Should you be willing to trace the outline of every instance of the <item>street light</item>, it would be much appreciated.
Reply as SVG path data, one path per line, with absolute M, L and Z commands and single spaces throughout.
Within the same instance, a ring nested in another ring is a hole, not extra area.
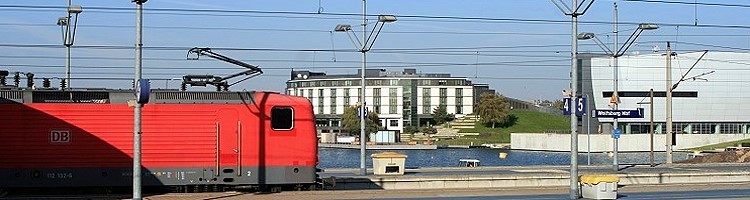
M 613 93 L 611 98 L 614 103 L 613 109 L 617 110 L 619 106 L 618 84 L 619 74 L 618 58 L 624 55 L 624 54 L 640 35 L 644 30 L 655 30 L 659 28 L 658 25 L 651 23 L 641 23 L 625 42 L 622 46 L 617 49 L 617 51 L 613 51 L 606 45 L 593 33 L 586 32 L 578 34 L 577 37 L 580 40 L 584 40 L 593 39 L 598 46 L 610 56 L 613 58 L 614 73 Z M 618 139 L 613 135 L 613 171 L 619 171 L 618 154 Z M 618 32 L 617 27 L 615 24 L 614 48 L 617 48 L 617 44 Z M 618 118 L 613 118 L 613 131 L 618 130 Z M 617 10 L 617 7 L 615 3 L 615 14 Z M 616 19 L 616 13 L 614 18 Z
M 396 16 L 392 15 L 378 15 L 378 21 L 367 36 L 363 35 L 362 41 L 359 43 L 359 39 L 354 31 L 352 31 L 351 25 L 345 24 L 339 24 L 333 29 L 337 32 L 346 32 L 352 42 L 355 46 L 362 53 L 361 78 L 361 91 L 358 105 L 360 105 L 360 126 L 360 143 L 361 147 L 360 156 L 360 170 L 359 175 L 367 175 L 366 166 L 366 148 L 365 117 L 365 112 L 366 104 L 365 100 L 366 84 L 365 78 L 366 64 L 366 54 L 372 47 L 374 42 L 377 38 L 385 23 L 389 23 L 397 21 Z M 366 27 L 367 21 L 366 16 L 365 1 L 363 0 L 363 10 L 362 33 L 365 34 L 367 30 Z M 357 40 L 352 39 L 352 34 Z M 375 32 L 376 28 L 378 32 Z
M 61 89 L 70 88 L 70 75 L 71 71 L 70 68 L 71 50 L 71 46 L 73 45 L 77 28 L 77 23 L 79 14 L 83 11 L 82 7 L 78 5 L 71 5 L 71 0 L 68 0 L 67 17 L 60 17 L 57 21 L 57 25 L 61 27 L 61 29 L 63 44 L 66 48 L 66 55 L 65 76 L 64 80 L 65 84 L 61 85 Z M 73 19 L 72 24 L 74 29 L 71 29 L 71 19 Z

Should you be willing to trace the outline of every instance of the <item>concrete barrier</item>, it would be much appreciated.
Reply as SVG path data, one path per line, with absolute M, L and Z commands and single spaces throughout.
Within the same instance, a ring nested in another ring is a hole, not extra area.
M 456 175 L 422 176 L 384 177 L 377 176 L 359 177 L 349 177 L 337 178 L 335 187 L 327 189 L 342 190 L 367 189 L 403 190 L 412 189 L 449 189 L 472 188 L 490 188 L 567 186 L 570 184 L 568 174 L 516 174 L 512 175 Z M 727 172 L 688 172 L 666 173 L 629 173 L 613 174 L 621 179 L 618 185 L 644 185 L 667 184 L 690 184 L 725 183 L 750 182 L 750 171 L 729 171 Z

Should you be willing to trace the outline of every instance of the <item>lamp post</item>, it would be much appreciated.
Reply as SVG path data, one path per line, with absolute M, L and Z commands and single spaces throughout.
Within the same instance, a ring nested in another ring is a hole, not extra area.
M 70 88 L 70 76 L 71 50 L 71 46 L 73 45 L 77 28 L 78 15 L 82 12 L 82 7 L 77 5 L 71 5 L 71 0 L 67 0 L 67 17 L 59 17 L 57 23 L 61 28 L 63 44 L 66 48 L 66 52 L 65 79 L 66 84 L 62 86 L 61 90 L 62 89 Z M 71 29 L 71 18 L 72 20 L 73 29 Z
M 372 47 L 374 42 L 377 38 L 385 23 L 395 22 L 398 19 L 393 15 L 378 15 L 378 21 L 368 35 L 364 35 L 367 31 L 366 27 L 367 21 L 366 14 L 366 0 L 363 0 L 362 31 L 363 36 L 361 42 L 354 31 L 352 31 L 351 25 L 345 24 L 339 24 L 333 29 L 337 32 L 346 32 L 350 39 L 362 54 L 361 75 L 361 91 L 358 105 L 360 105 L 359 111 L 360 115 L 360 143 L 361 147 L 360 152 L 360 170 L 359 175 L 367 175 L 366 166 L 366 150 L 365 113 L 366 104 L 365 100 L 366 84 L 365 80 L 366 60 L 366 54 Z M 353 34 L 357 40 L 352 39 Z M 376 28 L 378 32 L 375 32 Z
M 142 109 L 143 105 L 140 103 L 135 103 L 134 108 L 134 113 L 133 156 L 133 200 L 142 200 L 142 172 L 141 153 L 142 115 Z M 142 32 L 143 10 L 143 5 L 148 0 L 132 0 L 132 2 L 136 4 L 136 30 L 135 51 L 134 82 L 139 83 L 142 78 L 142 49 L 143 43 Z
M 624 54 L 640 35 L 644 30 L 655 30 L 659 28 L 658 25 L 651 23 L 641 23 L 626 41 L 623 45 L 618 48 L 617 39 L 617 25 L 615 25 L 614 47 L 617 51 L 613 51 L 597 38 L 595 34 L 586 32 L 578 34 L 578 39 L 583 40 L 594 39 L 598 46 L 610 56 L 612 57 L 614 70 L 612 102 L 614 102 L 614 106 L 613 109 L 617 110 L 619 102 L 618 92 L 619 82 L 619 71 L 618 58 L 624 55 Z M 613 171 L 619 171 L 618 154 L 618 139 L 613 135 Z M 618 118 L 613 118 L 613 131 L 618 130 Z M 615 12 L 616 10 L 616 3 L 615 5 Z
M 578 29 L 578 16 L 584 15 L 594 2 L 595 0 L 588 1 L 584 0 L 572 0 L 572 3 L 570 7 L 561 0 L 550 0 L 558 9 L 566 15 L 571 16 L 571 74 L 570 72 L 571 80 L 570 84 L 571 90 L 571 100 L 573 103 L 578 96 L 577 92 L 578 78 L 578 57 L 577 59 L 578 49 L 577 37 Z M 578 166 L 578 135 L 577 131 L 578 119 L 575 114 L 571 114 L 570 117 L 571 139 L 570 172 L 570 178 L 569 199 L 579 199 L 580 191 L 579 193 Z

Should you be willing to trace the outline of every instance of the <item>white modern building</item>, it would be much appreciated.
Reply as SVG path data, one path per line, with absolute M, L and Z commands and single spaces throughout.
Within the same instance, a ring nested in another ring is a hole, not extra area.
M 414 69 L 407 69 L 397 72 L 387 72 L 382 69 L 369 69 L 365 71 L 366 80 L 366 106 L 369 111 L 378 113 L 381 120 L 382 127 L 386 130 L 396 130 L 402 132 L 405 126 L 419 126 L 433 123 L 431 113 L 440 105 L 446 105 L 447 113 L 452 113 L 459 117 L 472 113 L 475 102 L 475 97 L 482 92 L 495 92 L 486 85 L 475 85 L 465 77 L 453 77 L 449 74 L 433 74 L 419 73 Z M 291 78 L 287 83 L 286 94 L 306 97 L 310 99 L 313 105 L 317 123 L 321 132 L 335 132 L 339 130 L 341 117 L 346 107 L 357 105 L 361 91 L 361 73 L 353 74 L 331 75 L 319 72 L 301 71 L 291 71 Z
M 750 53 L 708 52 L 688 74 L 687 71 L 704 52 L 677 53 L 672 59 L 672 84 L 679 82 L 687 72 L 684 79 L 673 92 L 673 129 L 678 134 L 741 134 L 750 133 L 750 63 Z M 626 119 L 619 119 L 618 125 L 624 134 L 632 134 L 649 133 L 650 115 L 650 104 L 643 104 L 649 102 L 649 90 L 654 89 L 654 109 L 655 133 L 666 133 L 666 93 L 667 89 L 666 76 L 666 54 L 663 52 L 638 55 L 627 55 L 619 58 L 619 83 L 618 92 L 620 99 L 619 110 L 635 110 L 642 107 L 645 111 L 644 118 Z M 611 58 L 605 55 L 582 54 L 582 76 L 580 88 L 585 96 L 591 97 L 596 109 L 612 109 L 610 102 L 613 91 L 614 69 Z M 594 118 L 592 125 L 592 132 L 599 130 L 607 134 L 612 128 L 612 118 Z
M 696 62 L 703 52 L 679 53 L 671 58 L 672 84 L 677 83 L 686 73 L 685 78 L 673 92 L 673 130 L 676 135 L 673 139 L 674 149 L 678 150 L 694 148 L 712 144 L 741 140 L 750 138 L 750 74 L 750 53 L 709 52 L 701 59 L 693 70 L 687 73 L 689 68 Z M 663 51 L 651 54 L 629 55 L 619 57 L 618 91 L 620 103 L 618 109 L 623 110 L 636 110 L 641 108 L 645 111 L 642 118 L 619 118 L 618 127 L 622 132 L 618 148 L 620 152 L 638 152 L 649 151 L 652 147 L 656 151 L 666 151 L 666 93 L 667 89 L 666 66 L 666 56 Z M 610 110 L 614 85 L 614 69 L 611 65 L 613 59 L 606 55 L 588 54 L 580 54 L 579 67 L 579 95 L 587 97 L 589 109 Z M 592 118 L 588 115 L 579 119 L 579 152 L 604 152 L 613 151 L 612 133 L 613 125 L 613 118 Z M 568 152 L 571 148 L 570 135 L 549 133 L 512 133 L 510 146 L 514 149 Z M 650 89 L 654 89 L 653 114 L 655 136 L 652 144 L 649 133 L 651 116 L 650 111 Z

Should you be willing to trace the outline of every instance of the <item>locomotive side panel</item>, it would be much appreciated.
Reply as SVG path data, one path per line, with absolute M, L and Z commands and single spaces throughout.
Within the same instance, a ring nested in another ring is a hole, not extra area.
M 266 92 L 255 92 L 254 100 L 228 103 L 206 102 L 149 104 L 143 108 L 143 185 L 236 184 L 308 184 L 315 183 L 317 159 L 317 140 L 311 103 L 307 99 Z M 5 124 L 0 134 L 4 145 L 0 146 L 0 187 L 113 186 L 127 186 L 132 184 L 132 171 L 133 109 L 122 102 L 100 103 L 23 103 L 0 104 L 0 109 L 9 114 L 0 116 L 0 120 Z M 279 122 L 289 124 L 290 128 L 277 127 Z

